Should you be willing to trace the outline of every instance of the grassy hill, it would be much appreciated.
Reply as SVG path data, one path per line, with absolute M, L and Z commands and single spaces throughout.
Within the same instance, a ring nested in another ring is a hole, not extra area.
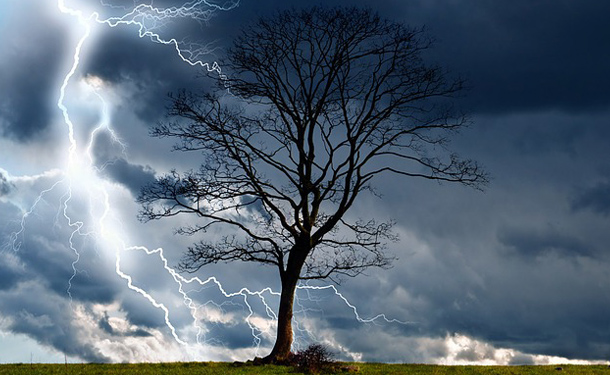
M 151 375 L 155 374 L 190 375 L 225 375 L 258 374 L 268 375 L 283 374 L 302 374 L 289 367 L 273 366 L 256 366 L 246 365 L 238 366 L 228 363 L 204 362 L 206 363 L 171 363 L 149 364 L 49 364 L 12 364 L 0 365 L 0 375 L 45 375 L 49 374 L 66 375 Z M 610 367 L 603 365 L 588 366 L 572 365 L 550 366 L 451 366 L 396 364 L 357 363 L 359 364 L 347 364 L 353 367 L 350 371 L 333 372 L 333 374 L 351 374 L 366 375 L 399 374 L 436 375 L 451 374 L 460 375 L 475 374 L 498 375 L 521 374 L 599 374 L 610 375 Z

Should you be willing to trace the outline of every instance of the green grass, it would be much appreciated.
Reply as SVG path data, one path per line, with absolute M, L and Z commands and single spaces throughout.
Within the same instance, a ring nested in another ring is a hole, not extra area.
M 0 375 L 48 375 L 102 375 L 151 375 L 155 374 L 196 375 L 230 375 L 253 374 L 273 375 L 278 374 L 301 374 L 291 368 L 278 366 L 253 366 L 249 365 L 237 366 L 227 363 L 205 362 L 207 363 L 172 363 L 150 364 L 70 364 L 66 365 L 60 364 L 12 364 L 0 365 Z M 359 367 L 359 372 L 336 372 L 340 374 L 377 375 L 409 374 L 420 375 L 426 374 L 442 375 L 446 374 L 465 375 L 473 374 L 496 375 L 527 374 L 603 374 L 610 375 L 610 368 L 604 365 L 588 366 L 572 365 L 550 366 L 445 366 L 401 364 L 385 364 L 366 363 L 362 364 L 352 364 Z M 556 367 L 562 367 L 561 371 L 556 370 Z

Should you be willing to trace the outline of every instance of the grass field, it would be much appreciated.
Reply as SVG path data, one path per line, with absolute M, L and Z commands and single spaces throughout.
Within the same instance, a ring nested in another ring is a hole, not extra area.
M 235 366 L 229 363 L 163 363 L 159 364 L 70 364 L 66 365 L 60 364 L 12 364 L 0 365 L 0 375 L 31 375 L 63 374 L 76 375 L 151 375 L 155 374 L 196 375 L 226 375 L 259 374 L 267 375 L 282 374 L 301 374 L 292 368 L 277 366 Z M 335 372 L 339 374 L 381 375 L 386 374 L 415 374 L 419 375 L 432 374 L 438 375 L 449 374 L 461 375 L 474 374 L 500 375 L 519 374 L 605 374 L 610 375 L 610 368 L 604 365 L 594 366 L 567 365 L 557 366 L 449 366 L 398 364 L 382 364 L 366 363 L 364 364 L 351 364 L 358 367 L 358 372 Z

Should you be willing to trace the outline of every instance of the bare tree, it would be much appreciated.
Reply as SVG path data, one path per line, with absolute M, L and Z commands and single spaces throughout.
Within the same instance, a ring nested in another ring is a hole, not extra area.
M 172 97 L 171 115 L 175 120 L 157 126 L 152 133 L 156 137 L 177 138 L 176 150 L 201 152 L 204 160 L 199 170 L 181 174 L 174 171 L 143 190 L 140 197 L 143 221 L 186 213 L 200 218 L 192 226 L 180 228 L 179 233 L 190 235 L 202 233 L 214 226 L 233 227 L 233 234 L 213 242 L 199 241 L 188 249 L 181 264 L 182 270 L 194 272 L 206 264 L 235 261 L 256 262 L 273 266 L 278 270 L 281 284 L 276 343 L 265 361 L 279 363 L 289 358 L 292 342 L 293 301 L 298 281 L 358 275 L 369 267 L 389 267 L 392 258 L 385 254 L 385 243 L 394 239 L 390 224 L 373 219 L 351 220 L 347 213 L 363 191 L 373 192 L 371 183 L 379 176 L 392 174 L 458 183 L 479 188 L 486 182 L 486 175 L 474 161 L 462 159 L 446 150 L 447 138 L 466 124 L 465 118 L 451 110 L 446 101 L 463 88 L 461 80 L 450 80 L 441 68 L 424 63 L 421 53 L 431 46 L 423 32 L 382 18 L 370 10 L 354 8 L 317 8 L 283 11 L 270 18 L 262 18 L 240 32 L 221 67 L 228 77 L 220 78 L 218 91 L 201 94 L 182 92 Z

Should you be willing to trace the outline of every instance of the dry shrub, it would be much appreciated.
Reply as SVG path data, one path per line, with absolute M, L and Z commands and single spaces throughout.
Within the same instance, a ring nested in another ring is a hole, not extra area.
M 292 356 L 292 365 L 300 371 L 311 374 L 319 374 L 325 372 L 333 371 L 335 362 L 334 359 L 334 354 L 325 346 L 321 344 L 310 344 L 305 350 L 299 351 Z

